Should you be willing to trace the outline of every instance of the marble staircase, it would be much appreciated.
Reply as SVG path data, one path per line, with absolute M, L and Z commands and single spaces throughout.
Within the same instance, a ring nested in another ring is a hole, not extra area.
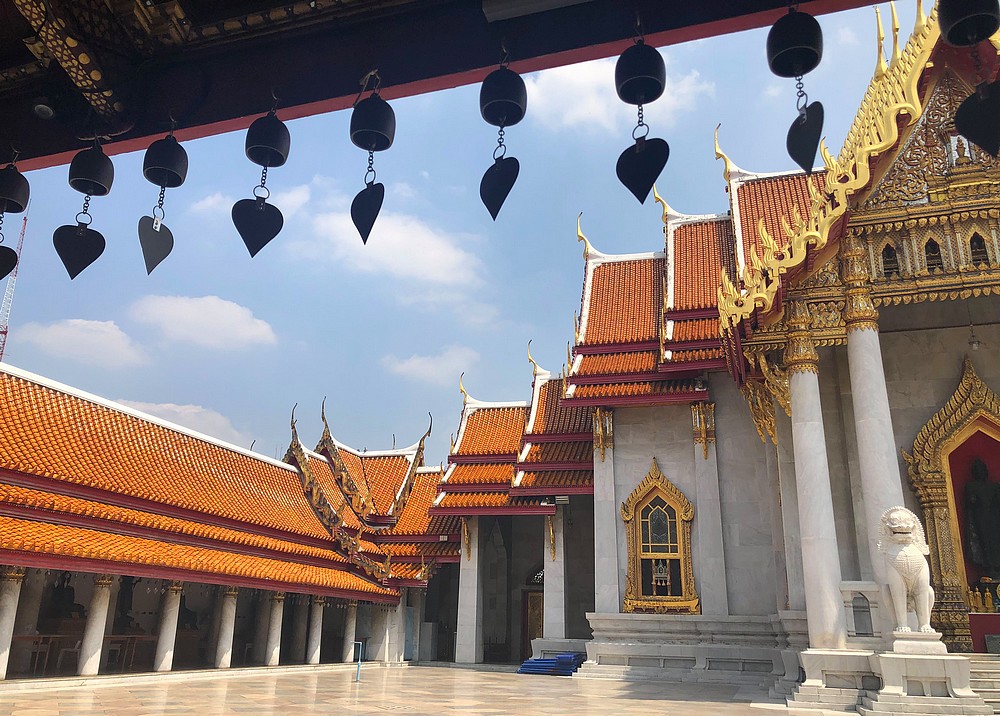
M 992 707 L 995 713 L 1000 713 L 1000 655 L 990 654 L 975 654 L 969 656 L 971 663 L 970 684 L 973 690 L 982 697 L 987 704 Z

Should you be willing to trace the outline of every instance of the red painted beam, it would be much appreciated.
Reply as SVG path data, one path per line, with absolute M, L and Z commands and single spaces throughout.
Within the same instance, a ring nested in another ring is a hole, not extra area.
M 474 516 L 487 515 L 554 515 L 556 511 L 556 505 L 521 506 L 452 508 L 432 507 L 428 512 L 432 515 Z

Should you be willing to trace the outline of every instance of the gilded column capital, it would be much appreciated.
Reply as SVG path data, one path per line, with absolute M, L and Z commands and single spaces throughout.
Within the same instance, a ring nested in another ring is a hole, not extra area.
M 818 373 L 818 363 L 819 357 L 814 345 L 810 331 L 811 318 L 808 306 L 804 301 L 793 301 L 788 304 L 788 328 L 785 361 L 789 374 L 804 372 Z
M 103 574 L 95 576 L 94 582 L 95 588 L 109 588 L 113 582 L 114 576 L 112 575 Z
M 318 596 L 314 595 L 312 598 L 312 604 L 315 606 L 324 606 L 326 602 L 326 598 L 323 596 Z
M 179 594 L 183 591 L 184 585 L 182 581 L 171 581 L 167 588 L 171 594 Z
M 848 236 L 841 247 L 841 269 L 842 279 L 845 285 L 845 306 L 842 313 L 848 332 L 867 329 L 878 330 L 878 312 L 872 300 L 867 261 L 867 253 L 855 236 Z
M 224 588 L 223 595 L 226 598 L 237 598 L 239 592 L 239 588 L 235 586 L 229 585 Z
M 17 566 L 3 566 L 0 570 L 0 580 L 20 583 L 26 575 L 26 571 L 25 568 Z
M 284 592 L 274 592 L 271 598 L 274 603 L 280 603 L 284 602 L 286 596 Z

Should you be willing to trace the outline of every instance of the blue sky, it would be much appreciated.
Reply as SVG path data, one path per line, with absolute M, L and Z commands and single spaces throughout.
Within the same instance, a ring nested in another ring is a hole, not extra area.
M 279 458 L 289 444 L 288 413 L 296 402 L 299 432 L 308 445 L 319 438 L 322 397 L 335 437 L 357 448 L 379 449 L 416 442 L 433 412 L 436 425 L 426 453 L 430 464 L 444 459 L 462 407 L 457 378 L 463 369 L 469 394 L 484 400 L 528 399 L 531 377 L 525 343 L 542 366 L 557 373 L 565 360 L 584 275 L 581 247 L 576 241 L 576 216 L 582 210 L 584 233 L 605 254 L 660 250 L 662 243 L 661 213 L 650 197 L 642 207 L 615 178 L 615 161 L 629 142 L 636 115 L 614 95 L 613 58 L 530 75 L 527 118 L 507 131 L 508 154 L 520 160 L 521 173 L 495 224 L 478 198 L 479 180 L 490 164 L 497 134 L 478 114 L 478 85 L 393 101 L 398 126 L 393 148 L 376 156 L 376 169 L 387 190 L 384 208 L 366 247 L 348 218 L 351 198 L 362 188 L 367 156 L 348 141 L 349 110 L 290 122 L 292 145 L 288 164 L 269 173 L 272 201 L 286 214 L 283 232 L 251 260 L 229 217 L 234 200 L 249 197 L 260 171 L 244 157 L 242 132 L 185 143 L 191 163 L 186 184 L 166 193 L 166 222 L 175 236 L 175 249 L 147 278 L 136 235 L 137 221 L 154 205 L 158 189 L 141 178 L 142 153 L 114 156 L 116 179 L 111 195 L 92 202 L 93 225 L 109 242 L 103 257 L 71 282 L 51 245 L 54 228 L 72 222 L 83 198 L 66 184 L 66 166 L 31 173 L 32 202 L 5 362 L 158 415 L 182 424 Z M 664 48 L 669 83 L 663 97 L 645 109 L 652 135 L 668 140 L 672 155 L 656 187 L 674 209 L 691 214 L 727 211 L 721 163 L 714 160 L 712 135 L 719 122 L 722 147 L 739 166 L 755 172 L 789 169 L 784 136 L 794 115 L 794 82 L 770 76 L 764 56 L 765 29 Z M 819 18 L 826 38 L 823 64 L 805 80 L 810 97 L 825 104 L 827 146 L 838 151 L 875 66 L 875 11 L 867 8 Z M 915 4 L 900 4 L 901 43 L 909 36 Z M 16 238 L 19 216 L 7 219 L 8 243 Z

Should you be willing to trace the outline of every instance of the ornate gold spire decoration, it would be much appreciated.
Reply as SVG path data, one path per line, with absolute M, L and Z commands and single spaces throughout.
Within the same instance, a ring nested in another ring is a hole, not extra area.
M 590 255 L 593 251 L 593 248 L 586 236 L 583 234 L 581 225 L 583 212 L 578 213 L 578 223 L 577 230 L 578 242 L 584 242 L 584 249 L 583 256 L 585 260 L 588 260 Z
M 533 340 L 529 339 L 527 345 L 527 357 L 529 362 L 533 368 L 533 376 L 537 376 L 540 371 L 542 370 L 531 354 L 531 344 Z
M 721 123 L 719 123 L 715 129 L 714 136 L 715 156 L 717 160 L 722 159 L 724 162 L 724 171 L 723 175 L 726 182 L 730 182 L 734 167 L 735 166 L 729 157 L 721 148 L 719 142 L 719 131 L 721 127 Z
M 463 397 L 463 405 L 467 403 L 469 399 L 469 395 L 464 386 L 464 371 L 460 374 L 459 387 L 460 392 Z
M 901 56 L 899 41 L 899 34 L 900 26 L 895 4 L 892 0 L 890 3 L 891 19 L 891 26 L 893 38 L 893 49 L 891 63 L 893 66 L 898 62 Z
M 884 44 L 885 34 L 881 19 L 880 9 L 876 5 L 875 9 L 877 30 L 877 54 L 875 74 L 875 79 L 881 79 L 885 74 L 888 69 L 884 56 Z
M 654 202 L 660 204 L 662 208 L 662 221 L 666 230 L 670 208 L 666 202 L 658 193 L 654 182 L 653 191 Z

